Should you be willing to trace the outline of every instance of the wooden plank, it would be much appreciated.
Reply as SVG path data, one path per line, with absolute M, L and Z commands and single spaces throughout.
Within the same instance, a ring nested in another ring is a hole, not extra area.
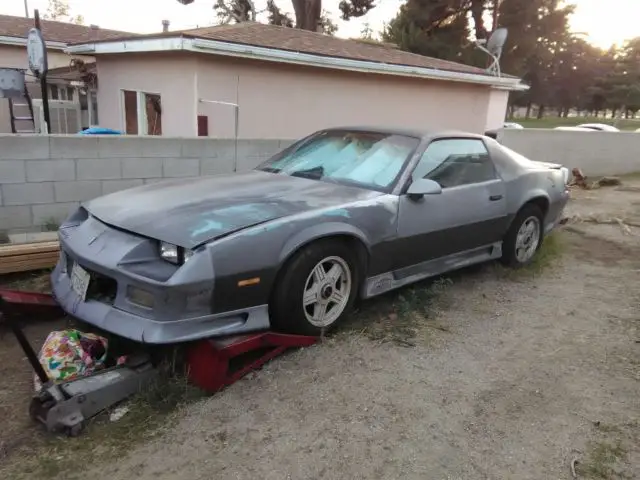
M 56 241 L 5 245 L 0 246 L 0 274 L 15 273 L 54 267 L 57 262 L 59 257 L 59 243 Z
M 11 256 L 34 253 L 44 251 L 59 251 L 59 245 L 58 241 L 48 241 L 46 242 L 0 245 L 0 258 Z

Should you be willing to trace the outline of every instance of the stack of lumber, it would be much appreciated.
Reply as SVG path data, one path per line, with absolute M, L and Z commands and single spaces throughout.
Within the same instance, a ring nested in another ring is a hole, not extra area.
M 59 245 L 58 241 L 48 241 L 44 242 L 17 244 L 12 244 L 0 245 L 0 275 L 4 274 L 20 272 L 49 268 L 55 266 L 59 256 Z

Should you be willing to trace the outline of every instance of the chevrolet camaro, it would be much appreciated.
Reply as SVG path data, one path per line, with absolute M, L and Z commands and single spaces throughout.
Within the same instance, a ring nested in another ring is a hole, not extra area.
M 101 329 L 139 342 L 167 344 L 267 329 L 315 336 L 337 325 L 358 298 L 365 299 L 465 266 L 496 259 L 516 268 L 531 262 L 547 234 L 558 224 L 568 199 L 569 170 L 558 164 L 532 161 L 485 136 L 455 132 L 419 132 L 373 128 L 335 128 L 318 131 L 298 141 L 248 172 L 171 180 L 117 192 L 86 202 L 59 227 L 61 255 L 52 277 L 54 295 L 67 313 Z

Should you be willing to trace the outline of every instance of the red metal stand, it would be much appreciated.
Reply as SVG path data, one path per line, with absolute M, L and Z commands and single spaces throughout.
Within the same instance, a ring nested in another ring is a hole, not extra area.
M 202 340 L 192 345 L 187 352 L 187 360 L 190 380 L 205 391 L 215 392 L 235 382 L 251 371 L 260 367 L 289 348 L 304 347 L 312 345 L 318 341 L 317 337 L 281 334 L 269 331 L 252 334 L 214 339 Z M 231 371 L 230 364 L 233 359 L 239 359 L 240 356 L 252 353 L 261 354 L 256 358 L 255 356 L 245 364 L 235 371 Z
M 0 299 L 2 299 L 3 311 L 6 315 L 42 315 L 51 317 L 56 316 L 62 316 L 64 313 L 51 295 L 35 292 L 28 292 L 4 289 L 0 289 Z

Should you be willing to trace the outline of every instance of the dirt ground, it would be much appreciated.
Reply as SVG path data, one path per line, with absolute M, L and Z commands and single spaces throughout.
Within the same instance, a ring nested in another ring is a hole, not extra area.
M 25 411 L 31 385 L 28 367 L 7 335 L 0 339 L 0 437 L 5 444 L 5 457 L 0 452 L 0 478 L 12 478 L 179 479 L 566 479 L 574 478 L 640 479 L 640 228 L 620 226 L 615 217 L 628 224 L 640 224 L 640 180 L 625 180 L 625 187 L 575 192 L 567 213 L 575 219 L 550 238 L 539 266 L 513 273 L 495 265 L 476 267 L 434 284 L 427 283 L 369 303 L 345 327 L 319 345 L 285 355 L 215 396 L 189 403 L 157 423 L 129 423 L 125 432 L 107 440 L 108 425 L 95 427 L 79 440 L 47 439 L 29 424 Z M 27 332 L 39 341 L 51 326 L 30 326 Z M 31 438 L 33 450 L 25 450 L 24 439 Z

